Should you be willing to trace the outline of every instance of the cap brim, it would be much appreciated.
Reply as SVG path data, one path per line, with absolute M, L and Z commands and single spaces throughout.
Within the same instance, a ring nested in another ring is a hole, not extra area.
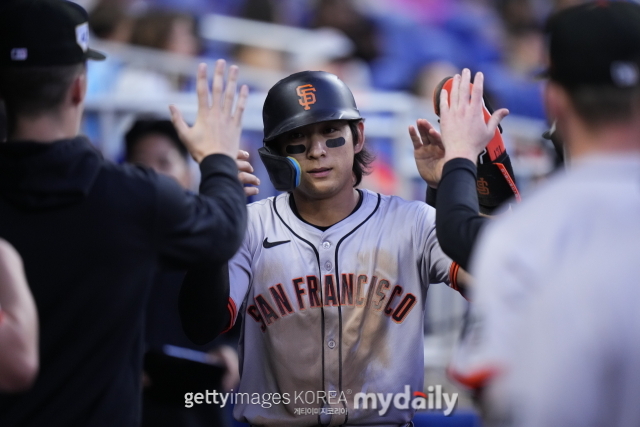
M 98 51 L 92 49 L 88 49 L 86 53 L 86 58 L 88 59 L 101 61 L 106 59 L 106 55 Z

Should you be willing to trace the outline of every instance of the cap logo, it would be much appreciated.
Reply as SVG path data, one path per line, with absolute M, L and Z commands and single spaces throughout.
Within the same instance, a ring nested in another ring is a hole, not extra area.
M 28 57 L 28 49 L 26 48 L 15 48 L 11 50 L 11 60 L 14 61 L 25 61 Z
M 89 38 L 89 26 L 87 22 L 76 26 L 76 42 L 85 53 L 88 50 Z
M 614 83 L 619 87 L 629 87 L 634 86 L 640 82 L 640 73 L 636 64 L 625 61 L 616 61 L 611 63 L 611 77 Z
M 305 110 L 309 110 L 311 105 L 316 104 L 316 98 L 314 93 L 316 90 L 310 83 L 305 85 L 297 86 L 296 91 L 297 95 L 300 97 L 299 104 L 304 107 Z

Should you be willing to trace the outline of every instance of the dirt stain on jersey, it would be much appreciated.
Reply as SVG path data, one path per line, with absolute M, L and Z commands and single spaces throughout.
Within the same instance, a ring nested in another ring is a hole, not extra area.
M 378 297 L 375 292 L 381 277 L 393 277 L 397 276 L 398 262 L 397 256 L 389 253 L 383 249 L 379 249 L 375 252 L 365 251 L 358 254 L 358 261 L 364 266 L 375 265 L 375 271 L 368 278 L 366 289 L 368 309 L 362 310 L 355 308 L 343 308 L 343 388 L 350 388 L 354 390 L 362 390 L 365 383 L 370 382 L 373 373 L 390 367 L 392 363 L 392 352 L 389 346 L 388 335 L 396 324 L 384 311 L 387 296 L 381 301 L 377 301 Z M 372 304 L 379 302 L 379 309 L 373 309 Z

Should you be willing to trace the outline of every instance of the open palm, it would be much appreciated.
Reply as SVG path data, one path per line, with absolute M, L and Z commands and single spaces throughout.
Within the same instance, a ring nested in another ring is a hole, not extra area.
M 437 188 L 441 178 L 445 152 L 440 135 L 431 124 L 425 119 L 418 119 L 415 126 L 409 126 L 409 132 L 414 148 L 414 156 L 420 176 L 426 181 L 430 187 Z

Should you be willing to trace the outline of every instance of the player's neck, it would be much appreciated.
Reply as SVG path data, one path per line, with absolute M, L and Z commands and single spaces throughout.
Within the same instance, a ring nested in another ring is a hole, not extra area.
M 634 154 L 640 154 L 640 120 L 635 119 L 627 122 L 606 124 L 595 128 L 585 126 L 581 124 L 574 126 L 569 135 L 569 143 L 570 157 L 574 160 L 591 155 L 596 154 L 605 153 L 615 155 Z
M 352 187 L 348 187 L 339 193 L 327 199 L 319 199 L 311 198 L 298 191 L 292 192 L 298 213 L 302 219 L 311 224 L 322 227 L 328 227 L 341 221 L 352 213 L 359 201 L 359 194 L 357 190 Z
M 10 140 L 32 141 L 39 142 L 51 142 L 63 139 L 69 139 L 78 135 L 80 121 L 78 116 L 71 111 L 58 113 L 44 114 L 34 117 L 17 117 L 13 131 L 10 136 Z

